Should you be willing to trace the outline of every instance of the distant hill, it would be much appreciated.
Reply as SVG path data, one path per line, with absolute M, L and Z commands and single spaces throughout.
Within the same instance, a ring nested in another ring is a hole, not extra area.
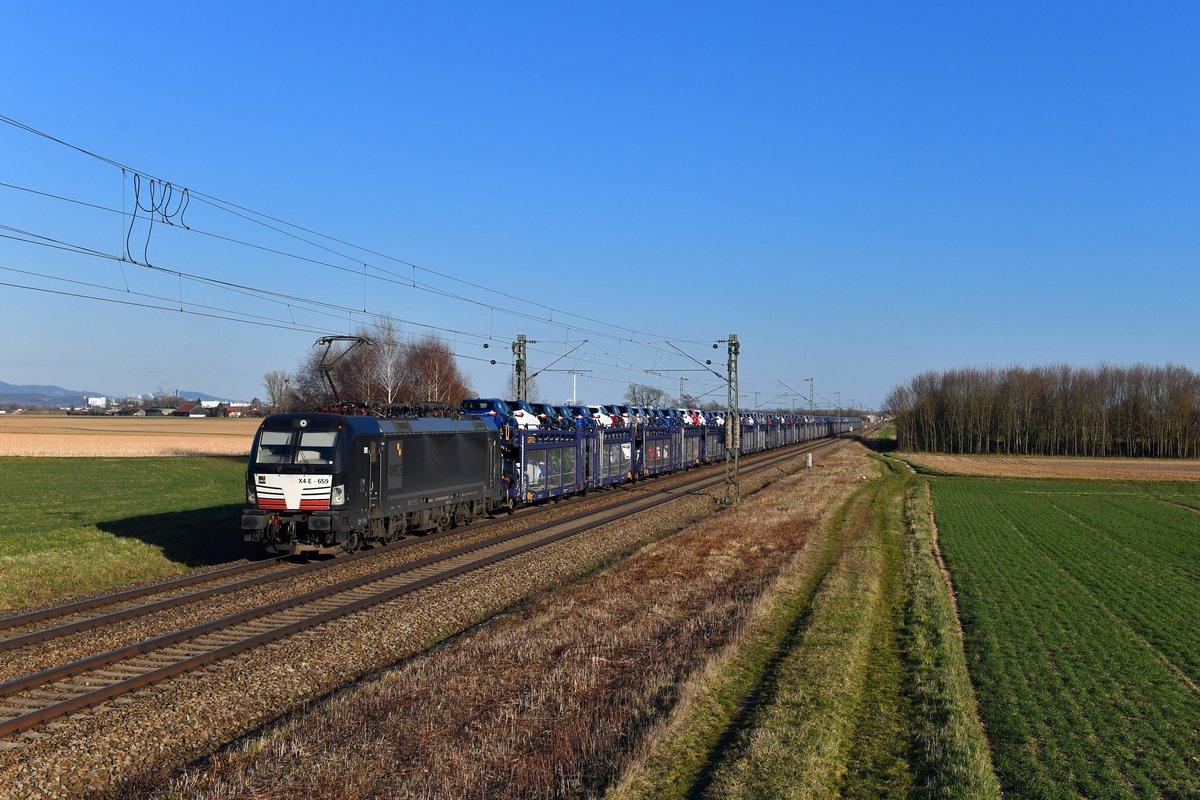
M 178 396 L 188 400 L 228 401 L 231 399 L 227 397 L 220 397 L 200 392 L 188 390 L 182 390 L 178 392 Z
M 15 385 L 0 381 L 0 404 L 8 404 L 12 403 L 33 406 L 83 406 L 85 396 L 121 399 L 112 393 L 90 390 L 72 390 L 53 385 Z M 231 398 L 214 396 L 203 392 L 184 390 L 178 393 L 180 397 L 190 400 L 227 401 Z M 152 394 L 145 394 L 141 397 L 148 399 Z
M 102 392 L 65 389 L 59 386 L 47 385 L 15 385 L 0 381 L 0 403 L 13 403 L 33 405 L 82 405 L 84 395 L 95 396 L 109 396 Z

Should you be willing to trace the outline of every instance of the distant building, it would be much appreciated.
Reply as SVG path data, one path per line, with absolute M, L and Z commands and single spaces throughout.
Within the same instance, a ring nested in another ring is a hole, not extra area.
M 195 402 L 186 402 L 182 404 L 173 411 L 171 416 L 184 417 L 200 418 L 210 416 L 200 401 Z
M 228 416 L 235 417 L 250 416 L 252 409 L 251 403 L 239 402 L 230 402 L 228 408 Z

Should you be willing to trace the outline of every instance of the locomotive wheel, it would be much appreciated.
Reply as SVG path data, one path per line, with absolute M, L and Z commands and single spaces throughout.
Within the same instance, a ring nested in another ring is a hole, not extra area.
M 362 535 L 357 531 L 352 531 L 342 546 L 344 551 L 348 553 L 352 553 L 362 548 Z
M 455 506 L 454 519 L 453 521 L 454 527 L 461 527 L 467 525 L 471 520 L 471 514 L 467 503 L 461 503 Z

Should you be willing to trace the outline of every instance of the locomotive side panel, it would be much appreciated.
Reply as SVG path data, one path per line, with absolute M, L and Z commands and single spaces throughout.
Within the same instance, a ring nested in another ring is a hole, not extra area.
M 496 481 L 494 463 L 487 431 L 433 433 L 417 432 L 387 434 L 384 440 L 384 452 L 382 504 L 390 513 L 408 512 L 451 503 L 487 500 L 491 495 L 490 487 Z

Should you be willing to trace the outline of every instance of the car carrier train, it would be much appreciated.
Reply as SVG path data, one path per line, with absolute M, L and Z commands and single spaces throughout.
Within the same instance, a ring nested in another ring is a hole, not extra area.
M 263 542 L 270 552 L 334 554 L 358 549 L 367 544 L 390 542 L 403 535 L 429 533 L 460 526 L 489 514 L 726 459 L 726 422 L 693 424 L 679 418 L 658 417 L 647 423 L 608 427 L 581 424 L 569 429 L 523 429 L 502 415 L 429 416 L 412 410 L 346 409 L 338 411 L 280 413 L 266 417 L 254 437 L 246 475 L 248 505 L 241 520 L 245 540 Z M 859 418 L 746 413 L 739 415 L 740 434 L 739 453 L 746 454 L 857 430 Z

